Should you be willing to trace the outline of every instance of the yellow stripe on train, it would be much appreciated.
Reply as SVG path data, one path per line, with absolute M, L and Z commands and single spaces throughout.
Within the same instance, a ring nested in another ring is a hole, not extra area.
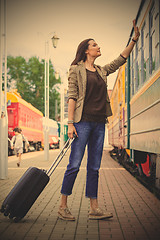
M 11 102 L 12 103 L 20 103 L 26 106 L 26 107 L 30 109 L 36 113 L 42 116 L 43 116 L 43 113 L 34 107 L 34 106 L 27 102 L 23 99 L 22 99 L 20 95 L 17 91 L 17 89 L 13 89 L 15 90 L 12 90 L 12 92 L 7 92 L 7 103 L 9 99 Z

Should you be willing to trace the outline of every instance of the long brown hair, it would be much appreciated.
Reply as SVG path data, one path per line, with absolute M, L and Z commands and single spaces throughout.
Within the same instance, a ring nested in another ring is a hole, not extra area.
M 82 60 L 85 61 L 87 57 L 86 58 L 86 53 L 85 53 L 88 48 L 89 44 L 90 39 L 91 40 L 95 40 L 91 38 L 87 39 L 86 39 L 82 41 L 79 45 L 77 49 L 76 55 L 74 61 L 70 64 L 73 65 L 77 65 L 78 62 Z

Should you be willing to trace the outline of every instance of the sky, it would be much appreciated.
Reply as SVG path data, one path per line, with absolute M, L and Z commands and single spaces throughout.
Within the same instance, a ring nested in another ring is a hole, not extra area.
M 75 56 L 78 45 L 83 39 L 92 38 L 100 45 L 102 56 L 96 59 L 95 63 L 102 66 L 112 61 L 122 52 L 126 45 L 133 25 L 131 20 L 135 19 L 140 5 L 141 0 L 6 0 L 7 4 L 7 54 L 14 56 L 22 56 L 27 59 L 33 56 L 39 57 L 41 59 L 45 57 L 45 42 L 49 41 L 49 56 L 56 71 L 59 71 L 64 80 L 64 83 L 67 84 L 66 72 L 68 71 L 69 67 Z M 108 76 L 108 88 L 112 89 L 116 78 L 117 72 Z M 57 48 L 53 48 L 50 40 L 54 33 L 60 38 L 58 43 Z

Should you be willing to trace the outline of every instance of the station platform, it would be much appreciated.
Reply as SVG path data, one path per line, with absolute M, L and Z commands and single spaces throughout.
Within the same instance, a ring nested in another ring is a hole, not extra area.
M 160 239 L 160 201 L 120 165 L 111 158 L 109 154 L 109 149 L 104 148 L 99 180 L 99 207 L 113 213 L 113 218 L 106 220 L 88 220 L 89 206 L 89 200 L 85 196 L 86 164 L 86 153 L 85 155 L 73 189 L 73 193 L 69 198 L 68 205 L 72 213 L 76 218 L 75 222 L 64 221 L 58 218 L 57 213 L 60 202 L 60 190 L 65 169 L 68 162 L 69 151 L 51 177 L 50 181 L 44 190 L 25 217 L 20 222 L 15 223 L 0 213 L 0 240 L 58 240 L 62 239 L 69 240 L 107 240 L 111 239 L 118 240 L 156 240 Z M 43 169 L 47 169 L 58 154 L 59 150 L 50 150 L 50 156 L 48 161 L 44 161 L 44 152 L 35 152 L 22 155 L 22 163 L 19 169 L 16 164 L 17 161 L 16 156 L 9 157 L 8 166 L 8 178 L 5 180 L 0 180 L 0 206 L 4 199 L 28 167 L 35 166 Z

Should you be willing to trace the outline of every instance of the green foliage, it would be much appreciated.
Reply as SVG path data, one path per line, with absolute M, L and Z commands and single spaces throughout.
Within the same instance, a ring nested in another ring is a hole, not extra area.
M 16 57 L 8 56 L 7 60 L 8 76 L 8 88 L 11 89 L 16 88 L 24 100 L 25 100 L 30 103 L 44 114 L 44 80 L 45 76 L 44 71 L 45 60 L 43 58 L 41 61 L 36 57 L 32 57 L 27 61 L 22 57 L 20 56 Z M 59 78 L 58 81 L 55 77 L 55 72 L 52 64 L 50 60 L 49 65 L 49 72 L 50 88 L 49 92 L 50 100 L 50 118 L 55 119 L 55 103 L 57 98 L 58 108 L 58 113 L 60 113 L 60 97 L 58 92 L 54 89 L 54 85 L 61 82 Z

